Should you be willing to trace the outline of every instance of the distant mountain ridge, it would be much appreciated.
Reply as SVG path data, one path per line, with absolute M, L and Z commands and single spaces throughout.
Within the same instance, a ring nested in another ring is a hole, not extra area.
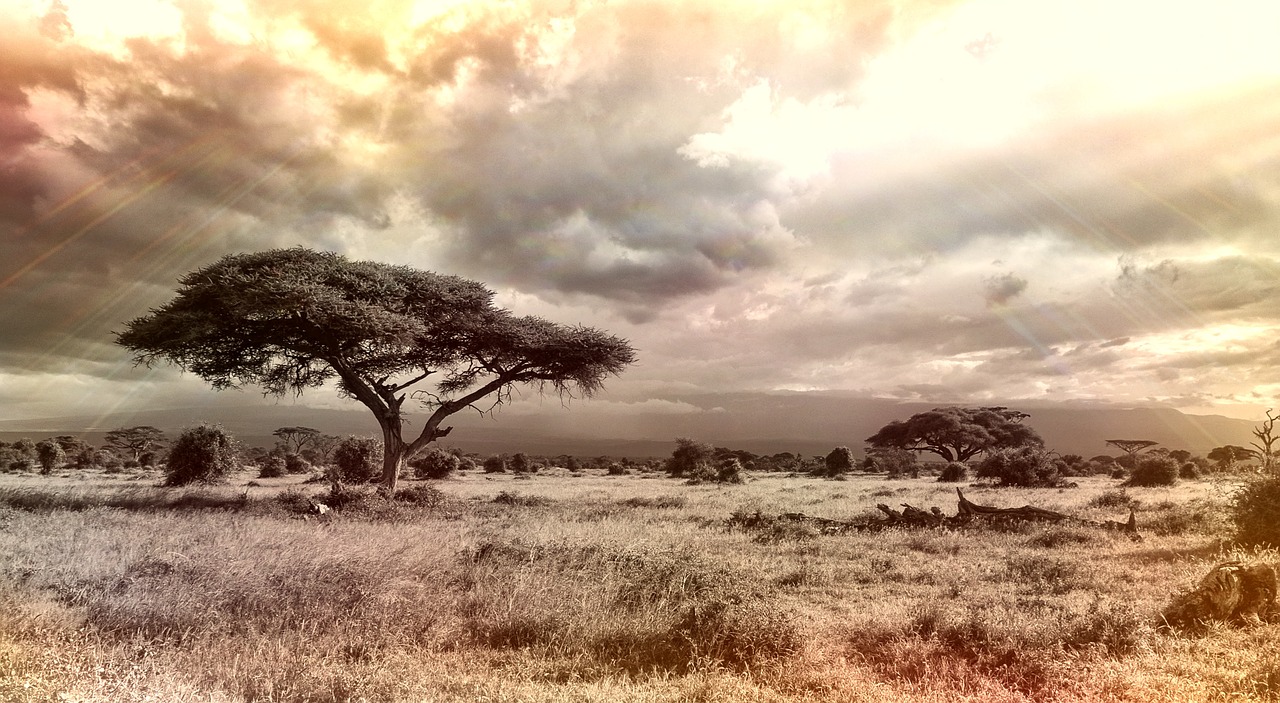
M 585 403 L 567 409 L 554 405 L 543 412 L 498 413 L 492 418 L 463 413 L 450 418 L 456 429 L 442 444 L 480 453 L 523 452 L 531 453 L 644 457 L 669 455 L 676 437 L 686 437 L 761 454 L 786 451 L 808 455 L 825 453 L 835 446 L 847 446 L 860 454 L 864 440 L 887 422 L 942 405 L 849 397 L 833 393 L 731 393 L 680 397 L 682 412 L 602 412 Z M 1089 456 L 1120 453 L 1104 443 L 1108 439 L 1147 439 L 1202 455 L 1223 444 L 1248 445 L 1255 422 L 1224 417 L 1190 415 L 1168 408 L 1123 408 L 1111 406 L 1012 402 L 1005 404 L 1030 414 L 1028 421 L 1055 451 Z M 309 426 L 331 434 L 375 434 L 378 428 L 368 411 L 353 403 L 350 410 L 320 409 L 305 406 L 263 403 L 123 412 L 99 417 L 80 416 L 0 421 L 0 438 L 8 441 L 25 436 L 35 439 L 62 434 L 77 434 L 97 443 L 109 429 L 150 424 L 174 435 L 184 427 L 203 421 L 219 423 L 250 446 L 269 446 L 275 441 L 270 432 L 281 426 Z

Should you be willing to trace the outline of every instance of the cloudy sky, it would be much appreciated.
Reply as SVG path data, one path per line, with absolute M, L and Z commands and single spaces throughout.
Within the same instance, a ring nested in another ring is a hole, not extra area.
M 937 403 L 1064 401 L 1163 406 L 1251 419 L 1280 404 L 1280 229 L 1280 2 L 1220 0 L 845 0 L 510 0 L 0 0 L 0 419 L 185 405 L 214 395 L 200 380 L 168 368 L 136 369 L 111 333 L 171 296 L 177 276 L 231 252 L 303 245 L 481 279 L 517 312 L 601 327 L 632 340 L 641 360 L 591 405 L 612 412 L 692 412 L 704 392 L 819 391 Z M 315 392 L 306 402 L 351 408 L 331 394 Z

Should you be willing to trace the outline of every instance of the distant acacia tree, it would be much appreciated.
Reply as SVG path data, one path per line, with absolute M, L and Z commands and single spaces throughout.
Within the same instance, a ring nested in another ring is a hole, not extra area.
M 1105 441 L 1106 444 L 1119 448 L 1125 453 L 1127 457 L 1123 463 L 1126 467 L 1132 469 L 1136 464 L 1137 458 L 1137 454 L 1148 448 L 1156 446 L 1160 443 L 1152 440 L 1129 439 L 1110 439 Z
M 1220 470 L 1229 471 L 1233 468 L 1236 462 L 1258 458 L 1257 453 L 1250 449 L 1235 445 L 1224 445 L 1213 449 L 1205 456 L 1211 461 L 1215 462 Z
M 298 426 L 300 427 L 282 427 L 275 430 L 272 434 L 277 437 L 283 449 L 288 453 L 299 454 L 321 436 L 320 431 L 312 428 Z
M 119 451 L 131 453 L 133 460 L 137 461 L 142 453 L 153 450 L 161 446 L 166 439 L 164 432 L 152 426 L 138 426 L 127 428 L 120 428 L 108 432 L 105 437 L 105 444 Z
M 1030 415 L 999 406 L 975 408 L 944 407 L 917 414 L 904 421 L 892 421 L 865 441 L 874 449 L 900 449 L 915 452 L 927 451 L 938 455 L 948 462 L 964 462 L 978 455 L 995 449 L 1043 446 L 1043 439 L 1031 428 L 1021 422 Z
M 130 321 L 116 341 L 133 352 L 138 363 L 169 361 L 202 377 L 218 390 L 256 383 L 269 394 L 299 393 L 335 380 L 340 391 L 371 410 L 383 433 L 382 485 L 387 494 L 394 494 L 402 463 L 453 429 L 440 426 L 449 415 L 491 400 L 489 410 L 507 400 L 515 386 L 527 384 L 564 395 L 591 395 L 635 360 L 635 352 L 626 341 L 593 328 L 564 326 L 534 317 L 517 317 L 493 304 L 493 292 L 478 282 L 399 266 L 349 260 L 337 254 L 297 248 L 227 256 L 182 278 L 176 298 L 146 316 Z M 405 440 L 403 404 L 411 392 L 430 410 L 416 438 Z M 412 390 L 430 379 L 434 388 Z

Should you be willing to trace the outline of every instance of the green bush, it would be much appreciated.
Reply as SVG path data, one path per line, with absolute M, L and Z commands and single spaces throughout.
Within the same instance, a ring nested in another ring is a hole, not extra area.
M 968 468 L 963 462 L 949 462 L 943 469 L 940 474 L 938 480 L 940 482 L 963 482 L 967 477 L 967 472 Z
M 501 455 L 493 455 L 484 460 L 482 465 L 484 473 L 505 473 L 507 470 L 507 461 L 505 457 Z
M 367 483 L 378 476 L 383 451 L 381 441 L 370 437 L 349 436 L 341 441 L 335 449 L 333 455 L 334 473 L 339 481 L 352 484 Z
M 1246 481 L 1233 497 L 1231 508 L 1231 517 L 1235 527 L 1235 539 L 1244 544 L 1280 547 L 1280 476 L 1270 475 Z
M 259 461 L 259 478 L 277 478 L 286 475 L 286 461 L 284 457 L 274 452 L 263 457 Z
M 918 478 L 919 472 L 919 464 L 916 454 L 908 450 L 895 448 L 871 448 L 862 463 L 862 469 L 871 472 L 883 472 L 891 479 L 896 479 L 906 475 Z
M 233 436 L 217 425 L 202 424 L 184 430 L 170 450 L 166 468 L 166 486 L 179 486 L 194 483 L 217 483 L 238 468 L 239 447 Z
M 311 464 L 299 454 L 293 453 L 288 453 L 284 455 L 285 469 L 288 474 L 302 474 L 309 473 L 312 468 Z
M 38 461 L 41 467 L 41 474 L 50 474 L 54 469 L 65 461 L 66 457 L 64 450 L 58 443 L 52 440 L 47 439 L 41 441 L 34 446 Z
M 1032 446 L 1000 449 L 990 452 L 977 467 L 976 476 L 981 479 L 993 479 L 1000 486 L 1049 487 L 1062 485 L 1062 480 L 1057 463 L 1040 447 Z
M 714 449 L 711 445 L 686 438 L 676 438 L 677 447 L 665 462 L 664 469 L 669 476 L 676 478 L 687 477 L 691 478 L 708 477 L 715 474 L 715 454 Z
M 408 462 L 413 471 L 415 478 L 437 480 L 446 478 L 459 469 L 461 462 L 457 455 L 437 447 L 432 447 L 428 452 Z
M 1161 453 L 1151 453 L 1140 455 L 1136 460 L 1125 485 L 1130 486 L 1170 486 L 1177 483 L 1180 469 L 1178 462 L 1167 454 Z
M 123 469 L 123 460 L 117 455 L 110 451 L 101 449 L 94 452 L 93 457 L 93 464 L 104 469 L 105 473 L 120 473 Z
M 824 462 L 819 468 L 816 474 L 824 477 L 832 478 L 840 476 L 850 471 L 853 467 L 852 454 L 848 447 L 840 446 L 832 450 L 825 458 Z

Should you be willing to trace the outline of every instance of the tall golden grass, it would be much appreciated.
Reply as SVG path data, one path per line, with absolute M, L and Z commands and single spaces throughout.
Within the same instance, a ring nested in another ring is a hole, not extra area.
M 689 485 L 655 474 L 610 475 L 549 469 L 532 478 L 471 472 L 410 491 L 395 505 L 357 495 L 342 512 L 310 516 L 306 498 L 326 490 L 289 477 L 190 490 L 157 488 L 158 477 L 135 475 L 0 476 L 0 701 L 1155 701 L 1269 700 L 1280 697 L 1280 636 L 1276 625 L 1188 634 L 1161 631 L 1157 613 L 1176 590 L 1192 585 L 1212 563 L 1229 558 L 1276 559 L 1274 552 L 1233 550 L 1225 544 L 1226 488 L 1208 481 L 1119 491 L 1110 479 L 1086 478 L 1078 489 L 966 489 L 974 502 L 1010 506 L 1028 503 L 1097 520 L 1125 518 L 1135 505 L 1144 542 L 1079 526 L 1025 526 L 1010 530 L 900 531 L 832 536 L 799 528 L 764 534 L 725 527 L 733 511 L 800 512 L 840 519 L 870 515 L 879 501 L 954 509 L 954 488 L 926 479 L 855 477 L 843 482 L 756 474 L 745 485 Z

